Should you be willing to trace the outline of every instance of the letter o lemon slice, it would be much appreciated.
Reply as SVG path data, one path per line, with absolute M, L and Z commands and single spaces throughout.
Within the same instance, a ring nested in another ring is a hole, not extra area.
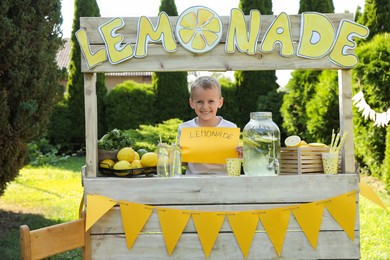
M 222 24 L 221 20 L 217 14 L 212 10 L 206 7 L 202 6 L 195 6 L 186 10 L 182 13 L 178 19 L 176 26 L 176 36 L 178 40 L 183 47 L 189 51 L 196 53 L 204 53 L 210 50 L 217 45 L 220 41 L 222 37 Z
M 296 135 L 294 135 L 287 137 L 285 140 L 285 144 L 287 148 L 295 148 L 300 146 L 301 139 L 300 137 Z

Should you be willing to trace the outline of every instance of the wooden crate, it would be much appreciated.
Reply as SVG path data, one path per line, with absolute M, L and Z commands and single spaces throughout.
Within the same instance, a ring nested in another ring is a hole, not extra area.
M 281 148 L 281 165 L 280 174 L 283 175 L 298 174 L 319 173 L 323 173 L 323 167 L 321 153 L 329 152 L 329 147 L 299 147 L 297 148 Z

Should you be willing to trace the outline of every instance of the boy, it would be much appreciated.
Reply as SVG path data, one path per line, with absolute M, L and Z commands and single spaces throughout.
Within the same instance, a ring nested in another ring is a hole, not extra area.
M 194 109 L 197 116 L 193 119 L 185 122 L 180 125 L 178 129 L 178 135 L 179 141 L 182 128 L 197 127 L 228 127 L 237 128 L 236 124 L 224 119 L 220 116 L 216 115 L 219 108 L 221 108 L 223 104 L 223 98 L 221 92 L 221 86 L 217 80 L 209 76 L 202 76 L 195 80 L 195 82 L 191 85 L 189 102 L 192 109 Z M 214 164 L 192 163 L 188 163 L 186 173 L 186 175 L 197 174 L 204 174 L 211 173 L 219 175 L 226 175 L 226 164 Z M 236 149 L 241 159 L 242 157 L 242 147 L 240 146 Z

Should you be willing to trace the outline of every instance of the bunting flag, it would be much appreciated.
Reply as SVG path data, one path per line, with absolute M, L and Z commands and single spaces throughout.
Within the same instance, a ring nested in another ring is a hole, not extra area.
M 282 208 L 276 208 L 262 211 L 258 211 L 258 215 L 263 225 L 265 230 L 273 245 L 279 257 L 281 254 L 283 245 L 286 232 L 288 227 L 290 216 L 290 209 Z
M 130 249 L 132 247 L 140 232 L 149 218 L 153 211 L 154 207 L 141 204 L 133 203 L 132 202 L 120 201 L 120 210 L 126 238 L 128 248 Z
M 224 212 L 202 212 L 198 211 L 192 213 L 192 217 L 202 246 L 204 252 L 207 258 L 208 258 L 211 252 L 213 246 L 218 236 L 220 230 L 222 226 L 224 220 L 225 214 Z
M 204 253 L 208 258 L 217 239 L 226 215 L 232 231 L 244 257 L 248 256 L 258 224 L 260 220 L 278 256 L 281 254 L 291 214 L 292 213 L 312 247 L 316 250 L 324 208 L 325 208 L 353 242 L 354 238 L 354 230 L 356 218 L 356 190 L 329 199 L 303 204 L 263 210 L 252 210 L 237 212 L 218 212 L 185 210 L 157 207 L 125 201 L 119 201 L 121 215 L 128 249 L 131 249 L 141 231 L 156 207 L 160 225 L 168 254 L 172 255 L 181 236 L 185 229 L 191 216 L 193 220 Z M 118 202 L 109 198 L 99 195 L 87 195 L 86 220 L 86 231 L 93 225 Z M 362 194 L 376 203 L 386 208 L 370 187 L 362 181 L 359 186 Z
M 353 104 L 358 108 L 358 112 L 361 112 L 365 119 L 369 119 L 373 121 L 374 121 L 374 126 L 380 127 L 387 127 L 390 121 L 390 109 L 384 112 L 379 113 L 372 109 L 367 103 L 364 98 L 364 95 L 362 91 L 361 91 L 354 95 L 355 96 L 351 99 L 353 100 Z
M 89 229 L 91 227 L 104 215 L 114 206 L 118 203 L 117 202 L 111 199 L 104 196 L 98 195 L 89 195 L 88 193 L 87 197 L 86 218 L 86 224 L 85 231 L 87 232 Z
M 168 255 L 171 255 L 176 246 L 177 243 L 181 236 L 181 235 L 185 228 L 191 216 L 192 213 L 181 210 L 166 208 L 161 208 L 157 210 L 160 224 L 163 233 L 164 239 L 168 253 Z
M 356 216 L 356 191 L 354 191 L 323 201 L 326 208 L 335 220 L 343 229 L 352 241 L 354 240 L 354 231 Z
M 366 183 L 362 181 L 360 181 L 359 186 L 360 194 L 386 210 L 387 210 L 386 206 L 384 204 L 372 188 Z
M 317 245 L 320 228 L 322 220 L 324 205 L 325 204 L 313 202 L 311 203 L 303 204 L 296 207 L 292 209 L 292 212 L 299 225 L 313 248 L 315 250 Z
M 247 258 L 252 242 L 254 235 L 258 225 L 259 219 L 255 211 L 246 211 L 242 212 L 232 213 L 227 213 L 228 220 L 235 237 L 244 257 Z

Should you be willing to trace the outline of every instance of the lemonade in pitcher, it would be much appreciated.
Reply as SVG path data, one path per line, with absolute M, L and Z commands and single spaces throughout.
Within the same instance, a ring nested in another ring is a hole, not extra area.
M 250 115 L 251 118 L 249 123 L 245 127 L 243 131 L 243 141 L 244 155 L 243 166 L 245 175 L 254 176 L 277 175 L 280 171 L 280 132 L 278 127 L 272 120 L 272 112 L 252 112 Z

